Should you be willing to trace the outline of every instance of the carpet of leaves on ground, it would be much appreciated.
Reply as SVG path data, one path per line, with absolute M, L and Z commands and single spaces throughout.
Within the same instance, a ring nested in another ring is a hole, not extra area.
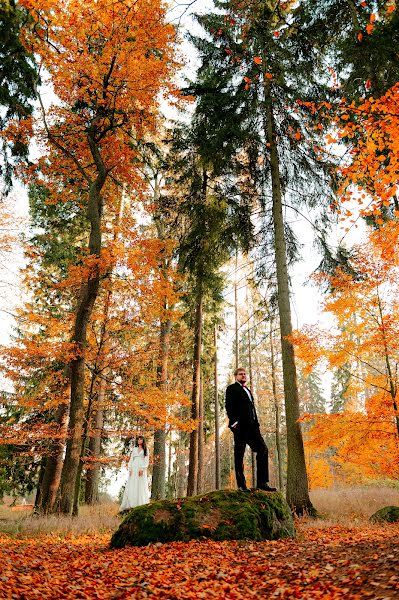
M 52 599 L 111 599 L 116 600 L 150 598 L 189 599 L 227 598 L 232 599 L 265 597 L 269 598 L 336 599 L 344 598 L 348 600 L 371 598 L 384 599 L 399 597 L 399 551 L 397 543 L 399 525 L 355 527 L 303 525 L 299 527 L 298 539 L 258 543 L 250 542 L 224 542 L 196 541 L 117 550 L 109 550 L 110 534 L 63 537 L 45 536 L 34 539 L 0 535 L 0 598 L 9 600 Z

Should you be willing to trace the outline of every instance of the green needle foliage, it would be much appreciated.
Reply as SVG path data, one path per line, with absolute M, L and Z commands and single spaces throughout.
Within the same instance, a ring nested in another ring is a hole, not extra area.
M 20 29 L 25 23 L 27 19 L 26 12 L 20 8 L 15 0 L 2 0 L 0 10 L 0 133 L 4 130 L 12 119 L 22 120 L 30 116 L 33 110 L 33 101 L 36 95 L 35 90 L 38 79 L 34 57 L 24 47 L 21 43 L 19 35 Z M 0 165 L 0 174 L 3 178 L 6 190 L 10 189 L 12 182 L 12 170 L 15 159 L 26 158 L 28 154 L 28 147 L 24 139 L 18 139 L 10 145 L 6 140 L 2 138 L 1 147 L 2 159 Z
M 213 120 L 220 134 L 214 133 L 212 145 L 220 138 L 229 140 L 225 147 L 231 151 L 231 159 L 241 163 L 242 169 L 236 171 L 240 189 L 251 193 L 254 208 L 259 208 L 264 225 L 261 238 L 265 245 L 265 252 L 272 256 L 278 285 L 278 299 L 282 344 L 288 436 L 288 466 L 287 499 L 297 512 L 314 512 L 308 496 L 306 471 L 300 428 L 296 425 L 299 414 L 299 404 L 295 362 L 292 348 L 286 339 L 292 332 L 287 264 L 295 256 L 295 240 L 283 216 L 283 209 L 292 208 L 296 214 L 305 208 L 313 211 L 313 221 L 321 242 L 325 242 L 324 226 L 328 224 L 328 209 L 332 202 L 333 192 L 333 161 L 324 155 L 320 147 L 322 125 L 312 118 L 303 102 L 324 100 L 325 86 L 318 72 L 319 53 L 314 48 L 312 39 L 297 35 L 296 27 L 291 25 L 293 18 L 289 9 L 267 0 L 258 1 L 248 0 L 240 1 L 224 0 L 215 2 L 217 12 L 197 17 L 205 32 L 203 37 L 190 37 L 201 58 L 197 82 L 191 85 L 190 92 L 199 98 L 198 111 L 205 107 L 206 115 L 213 114 L 208 105 L 220 98 L 221 109 Z

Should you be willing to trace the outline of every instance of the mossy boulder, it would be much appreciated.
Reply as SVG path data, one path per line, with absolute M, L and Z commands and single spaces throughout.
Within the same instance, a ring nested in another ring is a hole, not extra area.
M 373 514 L 369 519 L 373 522 L 399 522 L 399 506 L 388 506 L 379 510 Z
M 121 548 L 127 546 L 140 546 L 158 542 L 187 541 L 192 539 L 207 538 L 214 540 L 230 540 L 249 539 L 259 541 L 295 537 L 295 529 L 290 509 L 282 495 L 278 492 L 267 493 L 259 490 L 248 492 L 224 490 L 212 492 L 208 494 L 169 501 L 158 501 L 132 509 L 124 518 L 119 528 L 112 537 L 111 548 Z

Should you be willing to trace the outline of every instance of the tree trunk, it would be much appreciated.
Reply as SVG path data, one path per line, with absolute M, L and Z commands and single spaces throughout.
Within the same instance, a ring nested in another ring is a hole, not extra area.
M 272 186 L 273 218 L 275 251 L 278 293 L 278 302 L 281 338 L 283 374 L 285 401 L 287 436 L 287 501 L 293 510 L 298 514 L 308 513 L 315 514 L 315 510 L 309 498 L 308 483 L 305 460 L 303 440 L 299 419 L 300 415 L 295 358 L 293 345 L 287 338 L 292 332 L 292 327 L 285 237 L 280 176 L 280 168 L 275 128 L 270 83 L 264 73 L 265 127 L 265 136 L 270 152 L 270 159 Z
M 89 436 L 88 449 L 89 456 L 98 459 L 101 453 L 101 438 L 104 421 L 104 404 L 107 380 L 106 379 L 107 370 L 104 369 L 103 358 L 106 354 L 107 328 L 113 293 L 113 286 L 112 282 L 113 266 L 109 273 L 110 284 L 105 296 L 101 333 L 98 348 L 98 354 L 94 366 L 94 373 L 98 374 L 103 370 L 103 375 L 100 380 L 98 394 L 94 416 L 89 414 L 88 417 L 93 421 L 94 431 L 94 435 Z M 85 495 L 85 503 L 91 505 L 99 502 L 99 484 L 100 480 L 101 466 L 98 461 L 93 463 L 93 468 L 86 470 Z M 113 237 L 113 244 L 117 241 L 119 234 L 119 227 L 123 217 L 125 204 L 125 192 L 122 190 L 118 215 L 117 215 Z M 80 487 L 80 477 L 83 464 L 80 464 L 80 471 L 76 483 L 76 488 Z M 92 380 L 91 393 L 93 392 L 97 374 Z M 79 497 L 79 493 L 75 489 L 75 504 Z M 78 507 L 76 506 L 73 511 L 77 511 Z
M 196 307 L 194 341 L 193 366 L 193 382 L 191 400 L 191 418 L 194 422 L 198 420 L 200 384 L 201 354 L 202 329 L 203 307 L 203 297 L 202 286 L 197 296 Z M 197 489 L 198 465 L 198 424 L 195 429 L 190 434 L 189 461 L 189 466 L 187 490 L 187 496 L 191 496 L 195 494 Z
M 151 497 L 154 500 L 165 498 L 165 484 L 166 462 L 166 435 L 165 426 L 154 432 L 154 460 L 152 480 Z M 160 340 L 159 361 L 157 369 L 157 381 L 156 385 L 162 390 L 166 391 L 167 387 L 169 350 L 170 334 L 172 326 L 172 322 L 170 319 L 160 324 Z
M 66 404 L 60 404 L 56 413 L 56 421 L 59 427 L 59 438 L 53 441 L 50 446 L 48 458 L 47 457 L 45 470 L 41 487 L 40 502 L 36 504 L 35 508 L 40 512 L 46 514 L 50 512 L 54 509 L 61 478 L 65 446 L 65 442 L 67 435 L 69 416 L 69 406 Z
M 95 412 L 94 419 L 94 435 L 89 438 L 89 444 L 88 448 L 89 452 L 89 456 L 93 458 L 93 467 L 86 472 L 85 495 L 85 504 L 92 505 L 99 503 L 99 487 L 101 470 L 101 466 L 96 461 L 101 453 L 101 439 L 104 420 L 104 411 L 102 408 L 98 408 Z
M 221 485 L 220 480 L 220 412 L 219 408 L 218 387 L 218 363 L 217 340 L 217 330 L 215 324 L 214 329 L 214 352 L 215 350 L 214 359 L 214 382 L 215 404 L 215 489 L 219 490 Z
M 187 434 L 184 432 L 180 432 L 180 437 L 178 445 L 177 462 L 177 478 L 176 489 L 177 497 L 184 497 L 186 489 L 186 479 L 187 481 L 186 472 L 186 440 Z
M 38 482 L 35 496 L 34 509 L 35 512 L 39 512 L 38 508 L 41 504 L 42 491 L 42 487 L 46 466 L 47 459 L 46 456 L 42 456 L 40 463 L 40 467 L 39 471 Z M 0 492 L 0 503 L 3 497 Z
M 197 489 L 197 494 L 203 493 L 204 477 L 204 413 L 203 380 L 201 376 L 200 386 L 199 403 L 199 415 L 198 438 L 198 466 Z
M 273 335 L 273 320 L 271 315 L 269 320 L 270 324 L 269 336 L 270 344 L 271 368 L 272 389 L 275 412 L 275 436 L 277 459 L 278 481 L 278 488 L 283 490 L 283 478 L 282 461 L 281 438 L 280 434 L 281 424 L 280 406 L 277 391 L 277 385 L 276 370 L 274 346 Z
M 251 335 L 250 323 L 250 319 L 248 319 L 248 327 L 247 331 L 248 343 L 248 359 L 249 375 L 250 385 L 253 392 L 254 399 L 256 394 L 253 376 L 252 361 Z M 255 489 L 257 484 L 256 477 L 256 459 L 255 454 L 251 449 L 251 463 L 252 485 Z
M 165 483 L 166 461 L 166 432 L 164 428 L 163 429 L 159 429 L 154 432 L 153 461 L 153 470 L 151 490 L 151 500 L 165 499 Z
M 237 283 L 238 261 L 238 250 L 236 251 L 235 268 L 234 293 L 235 322 L 235 369 L 239 369 L 239 328 L 238 305 L 238 292 Z
M 396 397 L 397 397 L 396 380 L 396 373 L 395 376 L 395 381 L 394 379 L 390 362 L 389 357 L 388 344 L 386 338 L 386 329 L 379 292 L 377 288 L 378 305 L 381 322 L 380 330 L 382 334 L 384 349 L 384 353 L 386 368 L 388 383 L 393 405 L 393 410 L 397 433 L 399 440 L 399 416 L 398 405 Z
M 172 465 L 173 456 L 172 455 L 172 449 L 173 439 L 172 430 L 169 430 L 167 448 L 168 446 L 168 461 L 167 478 L 167 482 L 171 482 L 173 472 Z
M 103 376 L 100 381 L 98 395 L 94 414 L 91 418 L 93 425 L 93 434 L 89 435 L 88 454 L 93 461 L 90 466 L 86 471 L 85 494 L 85 503 L 91 505 L 99 503 L 99 487 L 101 466 L 98 461 L 101 451 L 101 441 L 104 418 L 104 403 L 106 391 L 106 380 Z
M 60 511 L 65 514 L 72 514 L 74 503 L 75 489 L 81 453 L 84 418 L 85 376 L 85 357 L 87 337 L 87 329 L 95 302 L 99 293 L 100 281 L 100 266 L 96 264 L 87 280 L 82 282 L 77 304 L 73 338 L 76 348 L 76 358 L 70 363 L 71 375 L 71 388 L 69 434 L 62 474 L 60 490 Z M 89 140 L 99 174 L 96 179 L 90 186 L 87 214 L 91 225 L 89 241 L 90 257 L 99 259 L 101 251 L 101 224 L 102 204 L 101 191 L 106 180 L 107 174 L 94 141 Z

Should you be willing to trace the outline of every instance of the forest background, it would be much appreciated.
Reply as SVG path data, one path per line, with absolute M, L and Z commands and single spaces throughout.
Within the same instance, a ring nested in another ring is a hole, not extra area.
M 231 435 L 224 423 L 223 391 L 229 371 L 243 364 L 247 369 L 271 457 L 272 479 L 298 513 L 314 511 L 308 490 L 358 484 L 397 487 L 399 419 L 397 400 L 398 329 L 397 248 L 398 101 L 397 14 L 395 2 L 219 2 L 201 7 L 194 30 L 187 18 L 195 3 L 170 10 L 152 2 L 67 2 L 22 0 L 2 2 L 1 23 L 7 35 L 0 51 L 4 66 L 1 85 L 4 198 L 1 203 L 2 263 L 5 274 L 17 255 L 22 268 L 16 281 L 4 282 L 5 298 L 21 294 L 22 302 L 1 307 L 16 320 L 11 341 L 1 347 L 4 386 L 0 416 L 0 494 L 17 499 L 31 494 L 37 511 L 77 514 L 81 503 L 98 503 L 107 486 L 108 469 L 119 470 L 132 438 L 140 432 L 151 440 L 153 498 L 178 497 L 234 485 Z M 21 183 L 29 196 L 29 213 L 18 235 L 18 197 Z M 188 36 L 197 69 L 183 68 L 182 37 Z M 306 297 L 298 289 L 313 269 L 312 290 Z M 292 316 L 292 299 L 297 295 L 298 324 Z M 252 457 L 248 454 L 248 475 L 254 485 Z M 325 371 L 330 372 L 331 392 L 327 390 Z

